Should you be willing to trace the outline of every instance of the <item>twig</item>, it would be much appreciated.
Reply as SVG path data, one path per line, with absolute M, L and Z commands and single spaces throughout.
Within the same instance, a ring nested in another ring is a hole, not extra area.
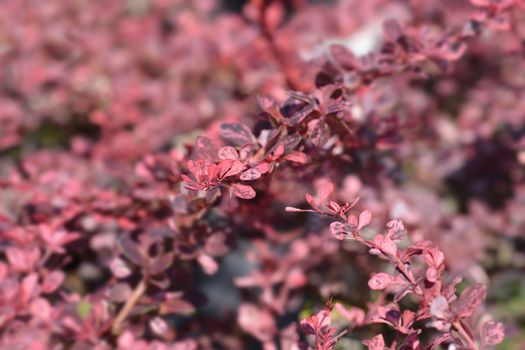
M 112 326 L 112 331 L 115 335 L 120 333 L 121 328 L 122 324 L 129 314 L 146 290 L 147 284 L 146 278 L 144 277 L 137 286 L 136 286 L 131 295 L 115 319 Z
M 469 350 L 479 350 L 478 346 L 472 338 L 470 334 L 466 331 L 461 322 L 462 321 L 458 321 L 453 323 L 454 328 L 458 331 L 462 338 L 467 344 L 469 348 Z

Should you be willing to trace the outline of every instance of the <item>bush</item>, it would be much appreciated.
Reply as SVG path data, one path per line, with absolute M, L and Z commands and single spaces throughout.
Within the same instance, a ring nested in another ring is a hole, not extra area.
M 360 1 L 252 0 L 241 6 L 210 0 L 41 1 L 5 0 L 0 10 L 0 349 L 283 349 L 457 349 L 522 348 L 525 286 L 521 273 L 524 265 L 525 193 L 525 117 L 524 4 L 521 0 L 403 1 L 370 0 Z

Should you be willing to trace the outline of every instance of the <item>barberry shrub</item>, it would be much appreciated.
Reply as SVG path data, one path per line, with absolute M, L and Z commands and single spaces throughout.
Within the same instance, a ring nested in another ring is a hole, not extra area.
M 46 1 L 4 0 L 0 8 L 0 275 L 0 349 L 132 349 L 181 350 L 208 349 L 321 350 L 344 349 L 400 350 L 524 348 L 523 328 L 525 197 L 525 3 L 521 0 L 402 1 L 382 0 L 353 1 L 263 0 L 238 1 L 198 0 Z

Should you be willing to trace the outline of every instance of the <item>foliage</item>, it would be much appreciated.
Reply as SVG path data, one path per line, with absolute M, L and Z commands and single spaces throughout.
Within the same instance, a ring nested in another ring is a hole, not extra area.
M 514 310 L 523 294 L 525 185 L 525 63 L 524 59 L 525 5 L 521 0 L 405 1 L 370 0 L 362 1 L 250 0 L 237 12 L 229 12 L 216 0 L 41 1 L 5 0 L 0 11 L 0 349 L 308 349 L 323 350 L 366 347 L 373 350 L 465 349 L 476 350 L 523 345 L 523 313 Z

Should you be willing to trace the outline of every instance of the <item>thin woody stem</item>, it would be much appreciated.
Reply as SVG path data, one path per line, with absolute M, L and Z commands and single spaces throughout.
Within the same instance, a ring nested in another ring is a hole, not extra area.
M 469 350 L 479 350 L 478 346 L 472 338 L 470 334 L 466 331 L 461 321 L 458 321 L 453 323 L 454 328 L 456 329 L 461 336 L 463 341 L 464 340 L 469 348 Z
M 129 314 L 146 290 L 147 284 L 146 278 L 144 277 L 135 288 L 132 293 L 130 297 L 125 304 L 115 319 L 112 326 L 112 330 L 113 334 L 119 334 L 121 329 L 122 324 Z

